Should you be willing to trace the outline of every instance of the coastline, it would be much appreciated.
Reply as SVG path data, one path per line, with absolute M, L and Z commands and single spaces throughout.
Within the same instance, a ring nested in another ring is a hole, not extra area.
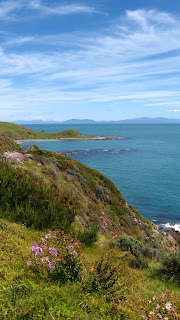
M 69 140 L 73 141 L 88 140 L 123 140 L 126 138 L 124 137 L 108 137 L 99 136 L 95 137 L 85 137 L 79 138 L 81 137 L 67 138 L 53 138 L 37 139 L 39 138 L 35 139 L 23 139 L 13 140 L 17 143 L 20 144 L 26 142 L 34 142 L 39 141 L 37 142 L 53 141 L 51 142 L 56 141 L 60 141 Z

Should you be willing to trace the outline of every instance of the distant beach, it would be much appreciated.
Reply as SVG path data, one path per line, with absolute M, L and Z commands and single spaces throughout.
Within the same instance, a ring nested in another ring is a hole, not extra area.
M 41 142 L 52 141 L 50 142 L 57 141 L 71 140 L 70 141 L 76 140 L 74 141 L 81 140 L 123 140 L 126 138 L 124 137 L 110 137 L 98 136 L 96 137 L 90 137 L 84 138 L 86 137 L 80 138 L 64 138 L 48 139 L 29 139 L 19 140 L 15 140 L 16 143 L 20 144 L 26 142 Z

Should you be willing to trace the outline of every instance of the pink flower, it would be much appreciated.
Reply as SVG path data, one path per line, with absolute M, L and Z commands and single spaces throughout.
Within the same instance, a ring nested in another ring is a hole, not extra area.
M 153 296 L 153 300 L 156 300 L 158 297 L 157 296 Z
M 57 249 L 53 248 L 50 247 L 49 250 L 50 254 L 54 257 L 57 257 Z
M 48 265 L 49 269 L 55 269 L 55 265 L 54 267 L 50 261 Z
M 172 304 L 169 302 L 168 301 L 165 305 L 166 310 L 170 311 L 171 309 L 172 311 Z
M 77 256 L 77 252 L 75 251 L 73 251 L 73 255 L 76 256 Z
M 37 256 L 41 255 L 39 254 L 43 252 L 43 248 L 41 245 L 41 247 L 36 243 L 30 248 L 32 249 L 30 249 L 32 253 L 36 256 Z
M 27 261 L 27 266 L 30 266 L 31 265 L 31 261 Z
M 69 250 L 73 250 L 73 246 L 69 245 L 71 246 L 68 246 Z

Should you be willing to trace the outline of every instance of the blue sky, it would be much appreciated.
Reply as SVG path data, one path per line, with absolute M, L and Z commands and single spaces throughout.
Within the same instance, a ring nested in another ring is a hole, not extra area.
M 159 116 L 173 118 L 180 118 L 180 1 L 158 0 L 128 0 L 124 1 L 118 0 L 65 1 L 55 0 L 19 0 L 0 1 L 0 121 L 13 121 L 18 119 L 31 120 L 36 119 L 61 121 L 73 118 L 87 118 L 97 120 L 117 120 L 144 116 L 153 117 Z

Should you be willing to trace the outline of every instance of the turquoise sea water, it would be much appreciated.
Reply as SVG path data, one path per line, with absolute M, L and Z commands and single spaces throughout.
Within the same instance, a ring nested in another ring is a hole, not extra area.
M 175 229 L 180 229 L 180 124 L 152 124 L 154 125 L 146 124 L 121 124 L 105 125 L 28 125 L 29 128 L 41 131 L 52 132 L 56 132 L 68 129 L 74 129 L 85 135 L 91 135 L 120 137 L 124 137 L 127 139 L 119 140 L 91 141 L 39 141 L 34 143 L 44 149 L 51 151 L 78 151 L 72 158 L 100 171 L 111 179 L 121 191 L 127 202 L 137 209 L 146 218 L 156 221 L 157 224 L 175 224 Z M 28 147 L 35 142 L 24 142 L 21 146 Z

